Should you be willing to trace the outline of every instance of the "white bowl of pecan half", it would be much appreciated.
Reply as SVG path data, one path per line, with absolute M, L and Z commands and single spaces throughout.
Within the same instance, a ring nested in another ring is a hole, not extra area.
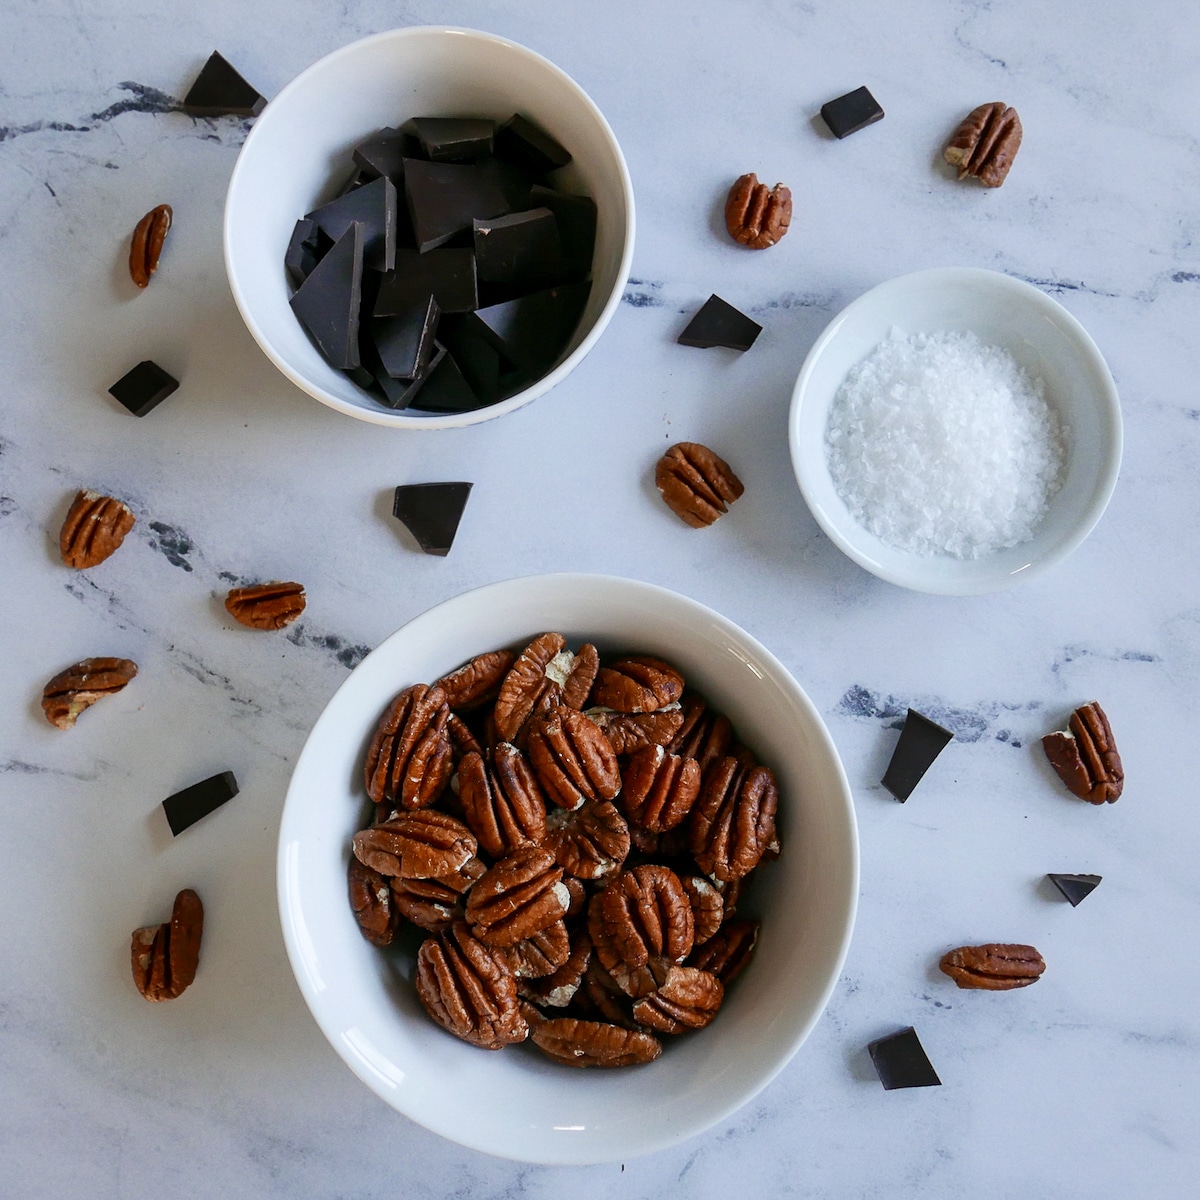
M 858 888 L 857 834 L 850 793 L 836 750 L 814 706 L 780 662 L 734 623 L 694 601 L 646 583 L 604 576 L 551 574 L 493 584 L 450 599 L 402 627 L 359 665 L 320 716 L 296 765 L 281 823 L 277 885 L 291 967 L 317 1023 L 349 1067 L 386 1102 L 425 1127 L 472 1148 L 514 1159 L 563 1165 L 614 1161 L 666 1147 L 726 1119 L 786 1067 L 824 1010 L 849 945 Z

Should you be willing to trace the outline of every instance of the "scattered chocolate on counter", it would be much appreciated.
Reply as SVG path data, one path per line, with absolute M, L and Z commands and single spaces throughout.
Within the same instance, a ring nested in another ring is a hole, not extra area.
M 147 212 L 138 223 L 132 236 L 129 263 L 131 279 L 138 288 L 146 288 L 157 268 L 165 240 L 173 219 L 173 211 L 170 205 L 162 204 Z
M 1124 771 L 1107 716 L 1097 701 L 1092 701 L 1074 710 L 1070 718 L 1068 730 L 1053 732 L 1043 737 L 1042 744 L 1047 757 L 1057 774 L 1071 793 L 1094 804 L 1113 803 L 1122 795 Z
M 234 115 L 252 117 L 259 115 L 267 103 L 266 99 L 242 77 L 223 56 L 214 50 L 181 103 L 183 111 L 194 116 Z
M 1076 906 L 1094 890 L 1102 880 L 1102 876 L 1091 874 L 1061 874 L 1049 873 L 1047 877 L 1070 903 L 1072 907 Z
M 957 178 L 976 177 L 985 187 L 994 188 L 1003 184 L 1019 149 L 1023 134 L 1022 126 L 1017 111 L 999 101 L 978 106 L 961 122 L 944 150 L 944 161 L 957 168 Z
M 1045 962 L 1035 947 L 1019 944 L 983 944 L 976 946 L 959 947 L 944 954 L 939 963 L 940 969 L 954 980 L 959 989 L 990 990 L 1011 990 L 1026 987 L 1036 982 L 1045 971 Z
M 179 387 L 179 382 L 151 360 L 143 360 L 108 389 L 109 393 L 130 412 L 137 417 L 145 416 Z
M 175 793 L 162 802 L 162 807 L 174 837 L 178 835 L 237 795 L 240 788 L 232 771 L 225 771 Z
M 819 113 L 835 137 L 842 139 L 884 118 L 884 111 L 867 88 L 863 86 L 822 105 Z
M 292 309 L 329 363 L 342 371 L 360 367 L 359 332 L 363 266 L 363 224 L 355 221 L 317 264 L 289 301 Z
M 225 601 L 226 610 L 243 626 L 260 630 L 275 631 L 293 623 L 303 612 L 306 605 L 305 591 L 302 584 L 276 581 L 230 590 Z
M 941 1082 L 922 1046 L 913 1027 L 909 1027 L 896 1033 L 870 1043 L 868 1051 L 885 1090 L 916 1087 L 940 1086 Z
M 131 940 L 131 965 L 135 985 L 146 1000 L 156 1002 L 177 998 L 194 980 L 198 966 L 204 919 L 203 905 L 197 893 L 190 888 L 181 890 L 176 896 L 170 920 L 158 926 L 144 927 L 134 931 Z
M 438 556 L 446 556 L 451 548 L 473 484 L 469 482 L 445 482 L 399 486 L 395 489 L 393 515 L 405 525 L 425 553 Z
M 699 348 L 723 347 L 739 351 L 749 350 L 762 330 L 761 326 L 717 296 L 713 294 L 697 312 L 677 339 L 679 344 Z
M 135 524 L 136 519 L 131 509 L 121 501 L 88 489 L 82 489 L 77 492 L 60 531 L 59 546 L 62 559 L 67 566 L 80 570 L 92 568 L 103 562 L 119 549 L 125 537 Z
M 881 784 L 900 802 L 905 802 L 940 753 L 954 737 L 953 733 L 909 707 L 905 722 Z
M 728 511 L 728 507 L 744 493 L 744 487 L 729 465 L 706 446 L 698 443 L 684 442 L 672 446 L 657 462 L 655 472 L 655 483 L 666 505 L 692 528 L 703 528 L 711 525 Z
M 127 659 L 107 657 L 83 659 L 55 675 L 43 688 L 42 708 L 47 720 L 56 727 L 64 730 L 74 726 L 80 713 L 103 697 L 119 692 L 137 675 L 138 669 L 135 663 Z
M 762 249 L 775 245 L 788 231 L 792 215 L 792 197 L 789 189 L 780 183 L 769 189 L 759 182 L 755 173 L 748 173 L 736 180 L 728 195 L 725 208 L 725 219 L 727 231 L 736 242 L 750 249 Z

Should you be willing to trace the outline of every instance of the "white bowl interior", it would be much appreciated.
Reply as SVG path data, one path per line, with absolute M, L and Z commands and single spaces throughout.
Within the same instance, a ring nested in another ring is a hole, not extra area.
M 381 33 L 344 47 L 315 63 L 284 88 L 259 116 L 239 156 L 228 191 L 225 215 L 225 261 L 231 288 L 245 322 L 263 350 L 287 377 L 314 397 L 343 412 L 383 424 L 426 428 L 477 423 L 520 407 L 562 380 L 599 336 L 620 299 L 631 262 L 633 233 L 632 190 L 624 158 L 604 117 L 578 85 L 546 59 L 514 43 L 477 31 L 419 27 Z M 429 415 L 398 413 L 371 398 L 323 360 L 289 308 L 290 288 L 282 260 L 296 220 L 333 195 L 352 169 L 351 152 L 357 143 L 382 126 L 396 126 L 414 116 L 476 115 L 505 120 L 516 111 L 529 116 L 572 152 L 573 162 L 555 174 L 556 187 L 590 195 L 599 207 L 592 289 L 576 333 L 557 367 L 532 387 L 496 405 L 465 414 Z
M 620 1159 L 666 1146 L 714 1124 L 754 1095 L 784 1066 L 820 1016 L 839 974 L 853 924 L 858 878 L 857 833 L 849 790 L 837 753 L 815 708 L 780 663 L 736 625 L 691 600 L 644 583 L 598 576 L 565 575 L 516 579 L 463 594 L 420 616 L 388 639 L 353 672 L 318 720 L 297 764 L 282 817 L 278 866 L 281 918 L 292 967 L 318 1024 L 346 1063 L 389 1104 L 429 1129 L 469 1146 L 505 1157 L 548 1163 L 586 1163 Z M 350 838 L 366 820 L 361 776 L 366 744 L 382 710 L 397 690 L 411 683 L 432 680 L 476 653 L 527 640 L 551 627 L 607 650 L 652 651 L 668 658 L 731 719 L 742 737 L 778 775 L 783 857 L 761 870 L 746 907 L 764 920 L 752 967 L 734 984 L 714 1025 L 697 1035 L 672 1040 L 654 1065 L 618 1071 L 576 1071 L 551 1063 L 530 1046 L 485 1053 L 447 1035 L 423 1013 L 408 978 L 411 965 L 396 951 L 381 952 L 364 941 L 349 907 L 346 880 Z
M 976 594 L 1005 588 L 1060 561 L 1087 536 L 1104 511 L 1116 481 L 1122 450 L 1122 425 L 1115 385 L 1100 352 L 1076 319 L 1054 300 L 1031 285 L 996 272 L 965 267 L 921 271 L 881 284 L 852 303 L 832 321 L 811 349 L 796 384 L 788 423 L 793 465 L 800 487 L 818 523 L 844 552 L 869 571 L 895 584 L 935 594 Z M 830 406 L 846 375 L 895 329 L 902 335 L 940 330 L 972 331 L 985 341 L 1006 349 L 1033 377 L 1041 379 L 1066 428 L 1067 450 L 1064 481 L 1035 537 L 1022 544 L 975 560 L 916 555 L 887 545 L 855 520 L 834 488 L 827 464 L 825 436 Z

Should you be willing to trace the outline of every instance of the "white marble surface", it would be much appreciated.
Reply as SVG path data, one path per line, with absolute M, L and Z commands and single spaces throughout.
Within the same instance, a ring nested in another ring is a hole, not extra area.
M 1200 1078 L 1195 697 L 1200 670 L 1198 245 L 1200 18 L 1179 4 L 933 0 L 914 11 L 878 0 L 586 4 L 579 0 L 124 5 L 6 4 L 0 72 L 0 236 L 4 286 L 0 484 L 4 658 L 0 864 L 0 1193 L 14 1197 L 737 1196 L 1149 1196 L 1184 1193 L 1197 1174 Z M 588 1170 L 530 1168 L 465 1151 L 394 1114 L 353 1077 L 320 1036 L 288 971 L 275 910 L 273 856 L 282 795 L 306 731 L 353 661 L 406 619 L 467 587 L 516 574 L 583 568 L 662 582 L 716 607 L 764 641 L 792 669 L 825 715 L 853 783 L 862 837 L 863 893 L 851 955 L 826 1017 L 780 1078 L 724 1126 L 653 1157 Z M 634 284 L 598 348 L 561 388 L 505 420 L 458 432 L 393 435 L 324 410 L 276 374 L 241 326 L 224 281 L 219 239 L 223 193 L 245 126 L 163 112 L 217 47 L 269 96 L 317 56 L 371 31 L 432 21 L 477 26 L 520 40 L 566 68 L 607 114 L 629 159 L 640 209 Z M 793 484 L 783 432 L 790 385 L 810 343 L 838 308 L 885 277 L 944 263 L 989 266 L 1040 283 L 1082 320 L 1107 356 L 1123 398 L 1127 455 L 1111 509 L 1083 548 L 1047 576 L 995 597 L 949 600 L 903 592 L 861 572 L 821 536 Z M 204 895 L 209 918 L 200 977 L 179 1003 L 148 1007 L 129 981 L 127 937 L 189 883 Z M 1093 696 L 1109 710 L 1130 778 L 1121 802 L 1096 810 L 1065 795 L 1042 762 L 1036 738 Z M 688 531 L 656 499 L 650 467 L 669 442 L 703 440 L 733 462 L 748 490 L 729 517 L 707 532 Z M 944 138 L 969 107 L 998 97 L 1020 109 L 1027 137 L 1007 185 L 993 193 L 955 184 L 936 163 Z M 71 494 L 82 484 L 127 497 L 141 519 L 119 556 L 81 576 L 60 565 L 54 539 Z M 387 514 L 395 483 L 470 477 L 477 487 L 450 557 L 422 557 Z M 1004 995 L 957 992 L 934 967 L 944 948 L 985 939 L 1033 942 L 1050 964 L 1036 988 Z M 61 734 L 43 722 L 37 699 L 48 675 L 91 654 L 127 654 L 142 666 L 137 682 Z M 730 179 L 746 170 L 791 184 L 797 212 L 786 242 L 758 256 L 720 234 L 719 205 Z M 879 789 L 897 713 L 910 703 L 952 726 L 960 736 L 905 807 Z M 229 576 L 304 580 L 311 604 L 290 638 L 233 630 L 219 605 Z M 759 317 L 766 332 L 744 357 L 674 344 L 686 314 L 713 290 Z M 865 1043 L 907 1023 L 916 1025 L 945 1086 L 885 1094 L 872 1074 Z M 229 767 L 243 790 L 219 815 L 172 843 L 157 804 L 169 791 Z M 168 201 L 177 221 L 150 292 L 136 295 L 123 268 L 129 229 L 146 208 Z M 147 356 L 181 377 L 180 391 L 137 422 L 104 395 L 109 383 Z M 889 112 L 882 124 L 836 143 L 813 117 L 822 102 L 865 82 Z M 1104 884 L 1077 910 L 1048 893 L 1045 871 L 1099 872 Z

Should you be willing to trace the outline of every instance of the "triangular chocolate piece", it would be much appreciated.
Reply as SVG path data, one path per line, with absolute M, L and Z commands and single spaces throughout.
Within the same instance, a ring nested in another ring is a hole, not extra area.
M 889 1090 L 914 1087 L 941 1086 L 941 1081 L 921 1045 L 914 1028 L 909 1027 L 890 1036 L 874 1041 L 868 1045 L 868 1051 L 884 1089 Z
M 590 291 L 590 281 L 563 285 L 478 310 L 472 317 L 505 358 L 529 372 L 542 372 L 561 355 L 578 324 Z
M 393 513 L 408 529 L 425 553 L 445 557 L 452 545 L 473 484 L 468 482 L 445 482 L 398 486 L 395 491 Z
M 572 156 L 563 146 L 537 125 L 519 114 L 515 115 L 497 129 L 495 136 L 495 150 L 497 156 L 513 162 L 539 176 L 569 163 Z
M 750 348 L 762 330 L 761 326 L 713 293 L 697 312 L 677 340 L 679 344 L 701 348 L 724 347 L 740 351 L 744 351 Z
M 953 738 L 953 733 L 914 710 L 909 708 L 889 765 L 882 779 L 882 784 L 900 802 L 906 801 L 923 776 L 943 749 Z
M 477 166 L 448 163 L 433 163 L 416 159 L 405 159 L 404 164 L 404 184 L 406 201 L 418 249 L 423 253 L 441 245 L 461 231 L 471 229 L 474 220 L 499 216 L 511 211 L 511 206 L 494 175 Z
M 320 235 L 316 222 L 307 218 L 301 218 L 295 225 L 284 259 L 285 266 L 294 286 L 299 287 L 315 267 L 320 257 L 318 239 Z
M 241 76 L 218 52 L 214 50 L 184 98 L 181 106 L 184 112 L 197 116 L 240 115 L 252 117 L 258 115 L 266 105 L 266 99 Z
M 360 365 L 359 328 L 363 266 L 363 228 L 360 222 L 352 222 L 348 229 L 319 262 L 290 300 L 291 307 L 331 366 L 347 371 Z
M 557 221 L 552 211 L 546 206 L 490 219 L 474 221 L 473 231 L 477 276 L 480 281 L 506 283 L 526 289 L 545 286 L 560 281 L 562 272 L 562 254 Z
M 473 411 L 486 405 L 487 401 L 482 400 L 471 386 L 457 361 L 447 347 L 447 352 L 437 363 L 432 365 L 417 398 L 411 402 L 412 406 L 428 412 L 453 413 Z
M 481 118 L 424 118 L 413 118 L 411 124 L 426 156 L 434 162 L 473 162 L 491 153 L 496 125 L 494 121 Z
M 493 404 L 499 397 L 502 362 L 500 353 L 491 340 L 485 336 L 477 323 L 468 321 L 464 315 L 449 316 L 439 328 L 438 339 L 452 356 L 463 377 L 481 405 Z M 426 407 L 423 400 L 421 406 Z
M 404 173 L 403 160 L 407 157 L 416 157 L 419 153 L 419 143 L 416 138 L 395 128 L 385 127 L 358 145 L 353 152 L 353 160 L 363 173 L 372 178 L 383 176 L 390 178 L 398 188 L 402 186 Z
M 1060 874 L 1050 873 L 1047 877 L 1052 881 L 1061 893 L 1070 903 L 1072 907 L 1076 906 L 1094 890 L 1102 880 L 1102 876 L 1089 874 Z
M 342 237 L 352 222 L 361 222 L 363 227 L 363 264 L 374 270 L 385 272 L 393 269 L 395 264 L 397 229 L 397 192 L 394 184 L 385 176 L 361 185 L 306 215 L 315 222 L 320 230 L 335 242 Z
M 369 332 L 384 368 L 392 378 L 411 381 L 431 359 L 434 352 L 434 337 L 439 324 L 440 310 L 435 298 L 430 295 L 423 300 L 415 301 L 403 311 L 392 316 L 372 318 L 369 325 Z

